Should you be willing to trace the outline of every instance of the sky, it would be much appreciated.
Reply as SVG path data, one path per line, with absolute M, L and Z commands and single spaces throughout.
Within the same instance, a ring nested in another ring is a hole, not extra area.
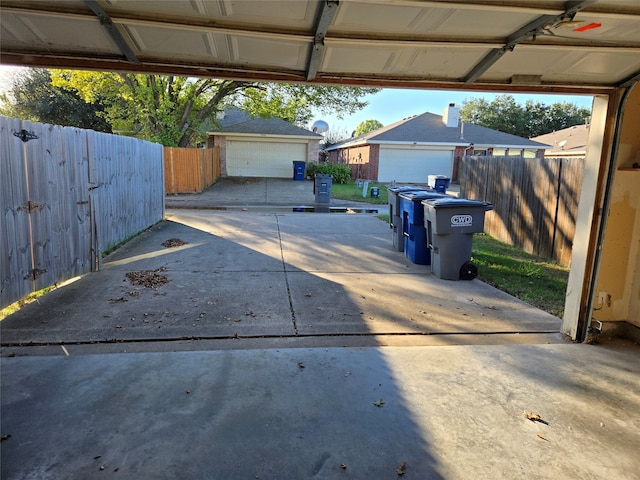
M 427 112 L 442 115 L 445 107 L 452 103 L 461 106 L 463 100 L 469 100 L 475 98 L 483 98 L 490 102 L 500 93 L 486 93 L 482 92 L 402 89 L 384 89 L 378 93 L 365 98 L 370 102 L 367 107 L 353 115 L 346 116 L 341 119 L 335 114 L 329 115 L 317 112 L 308 126 L 310 130 L 314 120 L 323 120 L 328 123 L 330 131 L 345 135 L 336 135 L 340 137 L 349 137 L 361 122 L 367 120 L 378 120 L 385 126 L 411 116 Z M 590 110 L 592 105 L 592 97 L 587 95 L 581 96 L 573 96 L 564 94 L 554 95 L 526 94 L 514 94 L 510 93 L 518 103 L 523 104 L 529 99 L 549 105 L 558 102 L 569 102 Z M 0 65 L 0 92 L 5 92 L 9 88 L 13 75 L 21 68 Z
M 476 98 L 483 98 L 490 102 L 497 96 L 504 93 L 488 93 L 472 91 L 413 90 L 407 89 L 384 89 L 378 93 L 365 98 L 370 101 L 367 107 L 353 115 L 340 119 L 335 115 L 326 115 L 318 112 L 311 123 L 316 120 L 323 120 L 328 123 L 330 131 L 350 135 L 363 120 L 378 120 L 385 126 L 411 116 L 427 112 L 442 115 L 445 108 L 451 103 L 461 106 L 463 100 L 470 100 Z M 524 104 L 527 100 L 531 100 L 549 105 L 554 103 L 567 102 L 591 110 L 593 97 L 589 95 L 576 96 L 563 94 L 555 95 L 525 94 L 506 93 L 513 96 L 517 103 Z

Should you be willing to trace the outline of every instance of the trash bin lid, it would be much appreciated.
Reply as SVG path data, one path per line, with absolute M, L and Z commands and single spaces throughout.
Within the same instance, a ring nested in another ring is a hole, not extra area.
M 482 207 L 486 210 L 493 210 L 493 204 L 481 201 L 468 199 L 456 198 L 446 196 L 448 197 L 432 198 L 424 199 L 421 204 L 435 208 L 449 208 L 472 207 Z
M 400 193 L 400 197 L 407 200 L 416 201 L 421 201 L 427 199 L 433 199 L 442 198 L 446 197 L 446 195 L 435 190 L 418 190 L 416 191 L 409 191 Z
M 406 191 L 412 191 L 425 190 L 428 188 L 426 187 L 421 186 L 403 185 L 405 186 L 400 186 L 388 187 L 387 191 L 394 193 L 398 193 Z

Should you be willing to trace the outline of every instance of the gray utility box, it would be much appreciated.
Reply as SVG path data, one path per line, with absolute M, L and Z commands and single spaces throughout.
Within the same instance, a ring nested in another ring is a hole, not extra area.
M 389 225 L 392 232 L 392 238 L 393 246 L 397 251 L 402 252 L 404 251 L 404 241 L 402 221 L 402 214 L 400 194 L 404 192 L 425 190 L 425 187 L 407 185 L 405 186 L 394 186 L 388 188 L 389 220 L 390 224 Z
M 453 198 L 440 198 L 422 200 L 424 208 L 424 221 L 426 229 L 427 243 L 431 251 L 431 270 L 438 278 L 450 280 L 471 280 L 477 276 L 477 269 L 471 262 L 473 233 L 483 233 L 485 212 L 492 209 L 493 205 L 485 202 L 473 200 Z
M 314 181 L 314 187 L 315 203 L 330 203 L 331 198 L 332 178 L 331 174 L 316 174 Z

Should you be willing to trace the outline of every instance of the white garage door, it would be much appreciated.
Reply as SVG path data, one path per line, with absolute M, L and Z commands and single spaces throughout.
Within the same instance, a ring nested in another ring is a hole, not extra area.
M 451 178 L 453 165 L 453 150 L 430 150 L 414 148 L 383 148 L 380 149 L 378 175 L 378 181 L 383 182 L 390 182 L 394 180 L 405 183 L 406 182 L 427 183 L 427 175 L 444 175 Z
M 264 141 L 238 141 L 227 139 L 226 159 L 228 176 L 275 177 L 285 178 L 293 176 L 293 161 L 307 161 L 307 143 L 270 142 Z

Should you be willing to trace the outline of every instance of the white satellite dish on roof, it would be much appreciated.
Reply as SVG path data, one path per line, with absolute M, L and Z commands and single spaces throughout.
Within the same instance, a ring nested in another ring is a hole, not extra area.
M 567 140 L 563 140 L 559 142 L 558 141 L 558 146 L 562 149 L 564 149 L 565 144 L 566 146 Z
M 316 120 L 312 125 L 311 129 L 314 133 L 318 133 L 322 134 L 328 131 L 329 127 L 328 123 L 322 120 Z

